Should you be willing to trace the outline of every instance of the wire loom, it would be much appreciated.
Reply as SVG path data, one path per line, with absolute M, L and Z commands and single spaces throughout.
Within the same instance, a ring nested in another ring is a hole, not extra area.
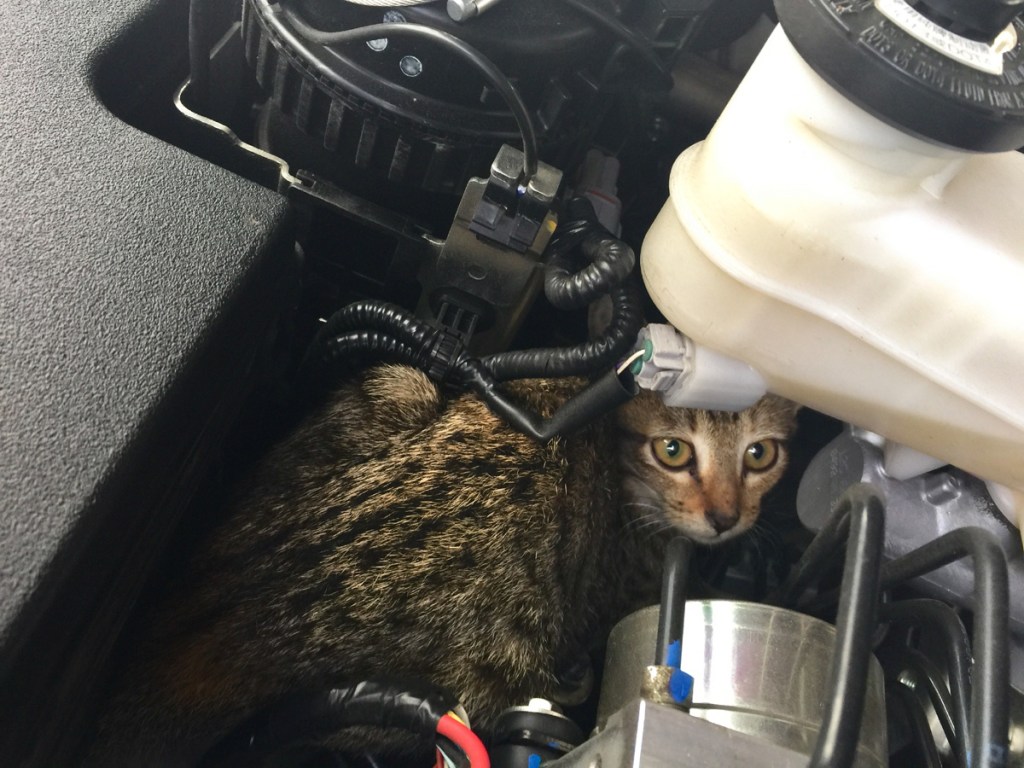
M 396 362 L 418 367 L 443 386 L 476 392 L 492 411 L 517 430 L 541 442 L 579 428 L 635 396 L 638 389 L 629 370 L 616 371 L 612 366 L 633 346 L 643 320 L 633 291 L 625 283 L 636 261 L 632 249 L 599 226 L 588 201 L 573 200 L 568 207 L 574 219 L 559 229 L 551 243 L 545 283 L 553 304 L 562 308 L 574 307 L 609 292 L 613 303 L 613 319 L 603 338 L 564 349 L 535 349 L 500 353 L 480 359 L 470 356 L 457 334 L 428 325 L 399 306 L 377 301 L 356 302 L 343 308 L 330 317 L 316 337 L 303 363 L 300 378 L 315 389 L 324 389 L 359 363 Z M 499 386 L 499 382 L 520 378 L 585 376 L 604 373 L 545 420 L 519 406 Z M 573 275 L 568 272 L 569 252 L 580 246 L 593 263 Z
M 403 729 L 425 737 L 442 737 L 455 745 L 468 761 L 469 768 L 489 768 L 490 762 L 483 744 L 462 721 L 451 714 L 459 706 L 454 696 L 444 689 L 430 684 L 377 678 L 363 681 L 348 686 L 315 693 L 290 696 L 268 707 L 245 721 L 208 752 L 201 763 L 202 768 L 238 768 L 256 765 L 292 746 L 318 742 L 344 728 L 355 726 L 373 726 Z

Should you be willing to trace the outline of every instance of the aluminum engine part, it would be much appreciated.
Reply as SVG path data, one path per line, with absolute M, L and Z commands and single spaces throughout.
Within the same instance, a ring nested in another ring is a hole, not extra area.
M 681 668 L 695 679 L 688 719 L 702 719 L 803 755 L 803 763 L 813 751 L 826 698 L 835 628 L 825 622 L 787 610 L 758 604 L 726 601 L 687 601 L 685 612 Z M 640 610 L 620 622 L 610 634 L 597 720 L 599 729 L 611 728 L 616 714 L 640 694 L 645 668 L 654 657 L 660 608 L 654 606 Z M 868 685 L 860 743 L 854 765 L 863 768 L 888 765 L 883 677 L 880 665 L 873 660 Z M 711 730 L 699 732 L 708 750 L 694 765 L 712 764 L 724 744 L 733 744 L 734 737 L 715 739 Z M 762 756 L 752 765 L 781 765 Z
M 814 458 L 802 478 L 797 497 L 797 510 L 802 523 L 815 532 L 820 529 L 841 494 L 853 483 L 870 483 L 882 494 L 886 505 L 886 530 L 884 555 L 887 560 L 895 559 L 952 530 L 969 526 L 981 527 L 994 534 L 1007 556 L 1010 584 L 1024 583 L 1024 562 L 1019 531 L 1004 518 L 991 498 L 983 481 L 959 469 L 949 467 L 906 480 L 898 480 L 885 473 L 884 440 L 873 433 L 848 427 Z M 974 576 L 972 562 L 966 558 L 914 580 L 913 585 L 928 595 L 965 608 L 971 608 Z M 1010 610 L 1012 685 L 1024 691 L 1024 591 L 1010 590 Z
M 556 761 L 543 764 L 551 768 L 652 768 L 750 768 L 754 766 L 771 766 L 775 768 L 805 768 L 808 760 L 806 755 L 692 716 L 678 709 L 637 699 L 632 701 L 609 719 L 604 730 L 568 755 Z

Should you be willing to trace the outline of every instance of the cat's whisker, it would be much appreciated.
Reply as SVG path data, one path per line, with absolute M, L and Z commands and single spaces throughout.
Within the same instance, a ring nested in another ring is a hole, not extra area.
M 660 495 L 651 485 L 636 474 L 630 474 L 629 479 L 629 483 L 638 485 L 652 498 L 660 498 Z
M 638 501 L 626 502 L 621 505 L 621 509 L 633 509 L 631 508 L 649 510 L 654 513 L 662 513 L 662 508 L 656 504 Z
M 671 530 L 673 527 L 669 522 L 659 515 L 649 515 L 630 521 L 626 528 L 628 532 L 639 534 L 656 533 L 665 530 Z

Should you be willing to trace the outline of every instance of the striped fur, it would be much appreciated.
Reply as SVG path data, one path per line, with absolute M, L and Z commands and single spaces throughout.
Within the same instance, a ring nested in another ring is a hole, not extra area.
M 446 401 L 421 372 L 398 366 L 381 366 L 348 385 L 264 459 L 238 495 L 228 520 L 201 546 L 164 604 L 155 611 L 135 658 L 126 662 L 108 711 L 103 715 L 91 764 L 187 765 L 234 722 L 289 690 L 318 688 L 381 673 L 428 678 L 455 691 L 485 732 L 501 709 L 556 690 L 556 671 L 576 661 L 623 612 L 655 598 L 658 545 L 668 527 L 653 508 L 664 507 L 672 523 L 704 542 L 714 538 L 686 520 L 703 512 L 678 500 L 681 473 L 660 472 L 650 460 L 648 436 L 682 432 L 709 443 L 716 483 L 744 483 L 722 468 L 763 419 L 781 440 L 792 427 L 792 407 L 768 400 L 740 417 L 668 409 L 647 395 L 577 434 L 540 445 L 504 426 L 472 395 Z M 513 394 L 536 411 L 551 413 L 580 383 L 533 380 L 512 386 Z M 741 531 L 753 523 L 761 495 L 781 474 L 783 462 L 763 483 L 730 491 L 743 504 Z M 685 496 L 701 483 L 690 473 Z M 622 486 L 638 497 L 622 503 Z

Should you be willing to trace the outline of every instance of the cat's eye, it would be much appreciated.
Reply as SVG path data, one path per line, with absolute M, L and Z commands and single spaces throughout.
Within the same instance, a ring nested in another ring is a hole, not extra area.
M 744 467 L 748 470 L 755 472 L 763 472 L 768 470 L 776 463 L 779 453 L 778 441 L 771 439 L 767 439 L 753 443 L 747 447 L 744 456 Z
M 693 447 L 688 442 L 675 438 L 656 438 L 652 443 L 652 448 L 655 458 L 666 467 L 673 469 L 681 469 L 692 463 L 694 459 Z

